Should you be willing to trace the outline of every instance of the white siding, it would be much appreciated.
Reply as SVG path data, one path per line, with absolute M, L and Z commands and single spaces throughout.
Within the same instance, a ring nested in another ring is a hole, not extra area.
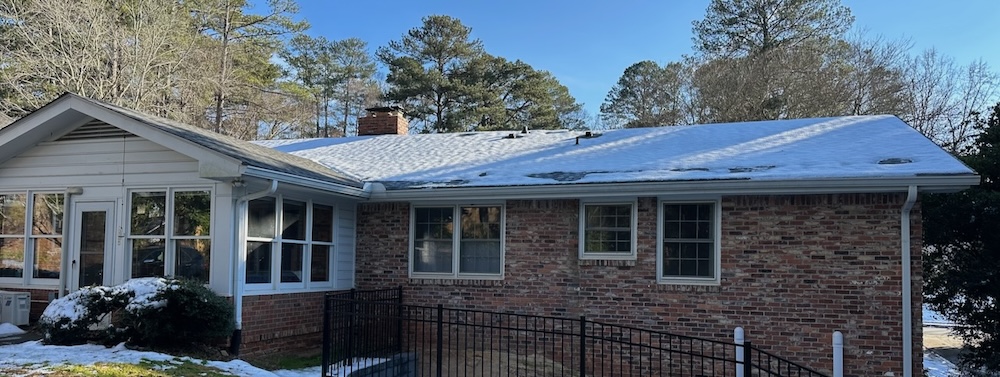
M 349 289 L 354 288 L 355 266 L 356 219 L 356 212 L 357 204 L 349 201 L 343 201 L 337 205 L 338 212 L 337 223 L 337 238 L 335 248 L 335 274 L 334 289 Z
M 0 188 L 4 189 L 101 185 L 157 185 L 167 183 L 204 183 L 215 182 L 198 178 L 198 162 L 190 158 L 141 138 L 123 138 L 49 142 L 43 143 L 0 165 Z

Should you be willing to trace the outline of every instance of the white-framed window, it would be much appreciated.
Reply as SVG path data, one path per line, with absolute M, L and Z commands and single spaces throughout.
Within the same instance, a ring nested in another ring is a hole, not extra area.
M 320 203 L 277 196 L 252 200 L 248 203 L 247 244 L 246 284 L 257 289 L 290 288 L 316 288 L 332 286 L 332 270 L 334 247 L 334 206 Z
M 499 204 L 484 204 L 482 205 L 420 205 L 412 207 L 411 215 L 410 276 L 416 278 L 493 279 L 503 278 L 504 248 L 504 206 Z
M 170 188 L 168 189 L 138 189 L 129 191 L 129 222 L 127 238 L 130 257 L 130 276 L 134 278 L 168 276 L 197 280 L 208 283 L 210 276 L 212 205 L 212 190 L 205 188 Z
M 720 238 L 721 216 L 719 200 L 707 200 L 703 201 L 659 201 L 657 276 L 660 283 L 686 284 L 718 284 L 720 280 L 721 256 Z
M 65 195 L 61 193 L 24 191 L 15 193 L 0 193 L 0 281 L 25 285 L 39 284 L 44 285 L 57 284 L 61 271 L 63 216 Z
M 580 238 L 579 259 L 612 259 L 621 260 L 636 259 L 637 204 L 634 200 L 630 202 L 581 202 L 580 211 Z

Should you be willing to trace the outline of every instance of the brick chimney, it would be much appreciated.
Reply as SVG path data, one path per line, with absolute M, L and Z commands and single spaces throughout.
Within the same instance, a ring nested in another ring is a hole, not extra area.
M 403 109 L 398 106 L 389 106 L 385 107 L 377 107 L 367 108 L 368 116 L 358 118 L 358 136 L 371 135 L 404 135 L 408 134 L 408 122 L 403 113 Z

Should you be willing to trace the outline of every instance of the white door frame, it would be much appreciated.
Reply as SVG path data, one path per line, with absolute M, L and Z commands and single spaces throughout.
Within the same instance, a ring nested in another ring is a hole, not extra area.
M 114 260 L 116 237 L 115 231 L 117 202 L 113 200 L 106 200 L 102 201 L 78 201 L 73 204 L 70 236 L 69 267 L 69 274 L 66 282 L 69 293 L 80 289 L 82 279 L 88 279 L 87 284 L 109 285 L 112 279 Z M 99 221 L 101 212 L 103 212 L 104 220 L 103 251 L 92 250 L 95 246 L 99 245 L 100 239 L 94 237 L 86 243 L 82 239 L 87 230 L 92 232 L 102 230 L 98 225 L 87 228 L 88 222 Z M 84 258 L 93 260 L 100 259 L 102 266 L 98 269 L 92 269 L 83 268 Z M 95 279 L 94 272 L 100 272 L 100 277 Z M 87 247 L 86 251 L 81 249 Z

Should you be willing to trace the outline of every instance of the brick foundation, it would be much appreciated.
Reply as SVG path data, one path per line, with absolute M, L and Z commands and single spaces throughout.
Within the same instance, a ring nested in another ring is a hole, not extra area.
M 730 196 L 722 199 L 722 274 L 719 286 L 664 285 L 656 283 L 656 198 L 639 198 L 636 261 L 618 262 L 580 261 L 578 257 L 579 202 L 575 200 L 510 200 L 506 202 L 505 275 L 502 281 L 426 280 L 408 279 L 409 205 L 405 203 L 362 204 L 358 208 L 357 281 L 358 289 L 404 286 L 406 302 L 431 305 L 440 303 L 450 307 L 572 317 L 584 315 L 591 319 L 686 335 L 731 341 L 734 327 L 743 326 L 750 341 L 778 355 L 831 374 L 832 367 L 832 332 L 841 330 L 845 337 L 845 375 L 860 376 L 902 375 L 900 212 L 905 194 L 862 194 L 850 195 L 768 196 Z M 914 363 L 915 376 L 921 371 L 920 305 L 921 301 L 920 221 L 919 207 L 912 211 Z
M 310 292 L 304 293 L 245 296 L 243 306 L 243 319 L 242 342 L 240 356 L 250 358 L 281 353 L 318 354 L 321 350 L 321 343 L 324 296 L 326 292 Z

